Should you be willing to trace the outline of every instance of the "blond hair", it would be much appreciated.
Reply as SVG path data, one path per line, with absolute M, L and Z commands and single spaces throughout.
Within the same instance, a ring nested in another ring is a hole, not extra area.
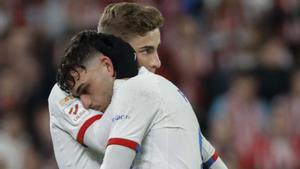
M 138 35 L 143 37 L 146 33 L 162 26 L 164 20 L 159 10 L 154 7 L 150 6 L 144 6 L 134 3 L 122 2 L 120 3 L 113 3 L 107 6 L 104 10 L 98 24 L 98 32 L 112 34 L 121 38 L 125 40 L 128 40 L 133 37 Z

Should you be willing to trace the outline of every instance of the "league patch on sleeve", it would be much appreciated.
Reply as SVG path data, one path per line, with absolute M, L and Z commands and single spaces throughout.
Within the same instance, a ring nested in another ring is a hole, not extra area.
M 81 102 L 77 101 L 69 105 L 64 108 L 64 113 L 66 114 L 67 120 L 71 122 L 72 124 L 76 125 L 81 123 L 85 121 L 86 117 L 90 114 L 90 112 L 84 108 Z
M 59 101 L 59 105 L 62 107 L 63 107 L 70 103 L 70 101 L 74 99 L 74 96 L 70 95 L 67 96 Z

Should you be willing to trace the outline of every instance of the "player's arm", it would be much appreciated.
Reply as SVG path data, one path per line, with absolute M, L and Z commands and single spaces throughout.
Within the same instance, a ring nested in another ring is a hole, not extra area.
M 103 114 L 97 111 L 85 109 L 79 99 L 70 97 L 65 93 L 58 89 L 57 89 L 50 96 L 48 100 L 50 113 L 55 117 L 56 122 L 60 128 L 69 134 L 74 139 L 79 143 L 92 149 L 98 152 L 104 152 L 108 136 L 107 126 L 103 120 L 102 116 Z
M 158 112 L 160 102 L 159 99 L 153 90 L 148 90 L 143 84 L 139 84 L 136 86 L 134 85 L 127 88 L 120 89 L 118 95 L 116 95 L 112 104 L 112 111 L 114 114 L 112 118 L 112 126 L 107 146 L 107 150 L 105 152 L 104 158 L 101 169 L 129 169 L 132 164 L 133 160 L 136 155 L 140 151 L 141 143 L 144 137 L 149 130 L 152 124 L 153 120 Z
M 104 159 L 100 169 L 129 169 L 133 163 L 136 153 L 135 151 L 127 147 L 119 145 L 110 145 L 106 150 Z
M 226 165 L 224 163 L 214 148 L 206 138 L 201 134 L 202 144 L 201 150 L 201 154 L 203 159 L 203 169 L 227 169 Z
M 73 101 L 73 105 L 78 105 L 78 113 L 82 113 L 74 117 L 73 115 L 66 114 L 66 112 L 69 112 L 72 107 L 69 109 L 65 110 L 64 120 L 62 122 L 64 126 L 64 129 L 80 144 L 84 146 L 92 149 L 98 152 L 104 153 L 108 135 L 107 123 L 104 119 L 105 119 L 104 115 L 97 111 L 92 110 L 88 110 L 84 108 L 80 100 L 78 99 L 77 99 Z M 78 120 L 75 123 L 74 119 Z

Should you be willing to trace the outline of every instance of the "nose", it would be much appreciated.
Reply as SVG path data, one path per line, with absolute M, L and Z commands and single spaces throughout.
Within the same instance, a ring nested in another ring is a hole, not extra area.
M 151 68 L 155 70 L 156 69 L 160 68 L 161 66 L 161 62 L 159 56 L 157 52 L 154 53 L 156 54 L 154 54 L 150 63 Z
M 91 98 L 89 96 L 85 95 L 81 95 L 80 98 L 83 104 L 84 108 L 88 109 L 89 108 L 90 108 L 92 103 L 91 102 Z

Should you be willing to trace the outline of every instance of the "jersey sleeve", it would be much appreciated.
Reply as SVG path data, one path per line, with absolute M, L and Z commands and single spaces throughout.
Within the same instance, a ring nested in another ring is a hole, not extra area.
M 108 145 L 121 145 L 132 149 L 138 151 L 142 141 L 144 137 L 147 133 L 153 124 L 153 120 L 159 111 L 160 100 L 158 95 L 153 88 L 149 88 L 150 85 L 144 85 L 143 83 L 138 85 L 129 85 L 130 87 L 127 86 L 119 90 L 118 96 L 116 96 L 112 104 L 113 108 L 112 124 L 112 128 L 109 136 Z
M 109 146 L 105 152 L 105 156 L 102 164 L 100 169 L 131 169 L 132 163 L 134 159 L 136 153 L 130 149 L 127 148 L 122 146 L 116 145 L 111 145 L 113 146 Z
M 88 128 L 91 125 L 102 117 L 102 114 L 94 111 L 85 109 L 82 104 L 80 100 L 76 98 L 74 98 L 69 101 L 67 105 L 61 106 L 58 102 L 54 103 L 55 105 L 53 106 L 57 107 L 55 115 L 57 121 L 60 127 L 64 129 L 66 131 L 75 139 L 80 143 L 82 143 L 85 132 Z M 51 102 L 48 103 L 51 104 Z
M 219 156 L 215 149 L 205 137 L 200 133 L 201 138 L 202 142 L 201 151 L 201 155 L 203 159 L 203 169 L 228 169 L 222 160 Z
M 99 120 L 102 119 L 103 113 L 97 111 L 85 109 L 81 101 L 78 99 L 68 95 L 62 91 L 57 91 L 57 88 L 55 93 L 52 91 L 49 97 L 48 101 L 50 116 L 51 120 L 61 129 L 71 135 L 72 138 L 76 140 L 79 144 L 85 145 L 97 151 L 104 151 L 106 144 L 107 140 L 101 139 L 105 136 L 107 139 L 108 135 L 104 122 L 105 121 Z

